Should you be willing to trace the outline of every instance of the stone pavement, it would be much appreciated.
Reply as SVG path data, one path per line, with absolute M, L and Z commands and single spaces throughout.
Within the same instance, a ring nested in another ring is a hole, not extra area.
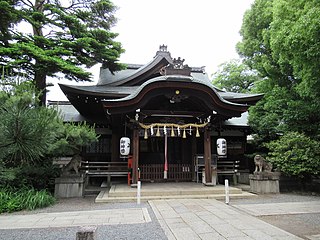
M 294 235 L 265 222 L 254 216 L 277 214 L 312 213 L 320 212 L 320 201 L 300 202 L 249 204 L 240 204 L 233 206 L 228 205 L 214 199 L 168 199 L 166 200 L 155 200 L 149 201 L 150 206 L 169 240 L 176 239 L 186 239 L 190 240 L 195 239 L 245 239 L 302 239 Z M 61 227 L 65 228 L 79 226 L 88 226 L 92 225 L 96 226 L 111 225 L 136 224 L 153 223 L 149 213 L 149 208 L 138 205 L 134 208 L 125 208 L 82 211 L 42 213 L 18 215 L 14 214 L 4 215 L 0 215 L 0 229 L 25 229 Z M 320 239 L 320 235 L 315 235 L 311 236 L 307 239 Z
M 0 216 L 0 229 L 14 229 L 37 228 L 64 227 L 84 226 L 93 225 L 105 225 L 128 224 L 139 224 L 149 222 L 151 221 L 147 208 L 131 208 L 127 209 L 111 209 L 105 210 L 83 211 L 64 212 L 46 213 L 31 214 L 21 215 L 8 215 Z
M 233 205 L 233 206 L 246 212 L 254 216 L 274 215 L 289 214 L 314 213 L 320 213 L 320 201 L 310 201 L 306 202 L 299 202 L 273 203 L 251 204 L 245 204 Z
M 155 214 L 166 234 L 169 240 L 176 239 L 180 240 L 185 239 L 191 240 L 196 239 L 231 239 L 235 240 L 256 239 L 262 240 L 263 239 L 302 239 L 292 234 L 271 225 L 230 206 L 213 199 L 181 199 L 177 200 L 158 200 L 150 201 L 150 204 Z

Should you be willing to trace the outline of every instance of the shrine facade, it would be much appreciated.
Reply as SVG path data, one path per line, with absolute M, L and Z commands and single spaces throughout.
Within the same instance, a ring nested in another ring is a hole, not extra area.
M 112 73 L 107 69 L 102 67 L 97 85 L 91 86 L 84 86 L 60 84 L 60 87 L 70 102 L 60 102 L 59 107 L 63 114 L 66 122 L 86 122 L 95 125 L 97 132 L 100 136 L 99 141 L 84 149 L 82 156 L 87 161 L 108 163 L 121 162 L 129 162 L 132 169 L 129 184 L 136 184 L 138 180 L 155 182 L 160 181 L 194 181 L 212 184 L 213 174 L 228 175 L 227 165 L 231 163 L 244 170 L 248 167 L 244 160 L 247 135 L 251 132 L 247 122 L 247 109 L 254 104 L 263 96 L 259 94 L 244 94 L 227 92 L 213 86 L 203 67 L 190 67 L 184 63 L 184 59 L 172 57 L 166 46 L 162 45 L 150 63 L 144 65 L 134 64 L 128 64 L 125 70 Z M 120 154 L 121 144 L 119 140 L 126 136 L 131 142 L 129 155 Z M 222 154 L 217 148 L 217 141 L 226 141 L 226 148 Z

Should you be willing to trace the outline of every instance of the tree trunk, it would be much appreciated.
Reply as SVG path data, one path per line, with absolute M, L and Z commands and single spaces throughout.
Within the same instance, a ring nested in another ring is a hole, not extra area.
M 44 106 L 46 105 L 46 73 L 42 70 L 36 70 L 35 73 L 34 82 L 37 89 L 40 93 L 39 98 L 39 105 Z
M 46 71 L 42 68 L 44 67 L 40 66 L 39 60 L 36 60 L 35 67 L 35 71 L 34 82 L 36 87 L 39 92 L 39 104 L 43 106 L 47 105 L 46 104 Z M 43 0 L 36 0 L 34 6 L 35 10 L 42 13 L 43 13 L 44 9 L 44 5 L 45 1 Z M 40 25 L 33 25 L 33 32 L 34 36 L 39 36 L 43 37 L 42 24 L 38 24 Z M 35 42 L 36 45 L 41 48 L 44 48 L 43 44 L 38 42 Z

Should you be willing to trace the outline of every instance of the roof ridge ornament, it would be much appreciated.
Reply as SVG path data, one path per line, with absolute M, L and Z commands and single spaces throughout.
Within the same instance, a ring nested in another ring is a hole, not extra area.
M 170 54 L 170 51 L 169 53 L 167 45 L 162 44 L 162 45 L 159 46 L 159 50 L 156 52 L 156 56 L 154 57 L 160 56 L 164 57 L 170 60 L 167 61 L 172 61 Z
M 159 51 L 162 52 L 168 52 L 167 49 L 167 45 L 163 45 L 165 44 L 159 46 Z
M 175 69 L 183 69 L 188 67 L 188 65 L 183 65 L 183 64 L 185 60 L 186 59 L 181 59 L 180 57 L 176 58 L 178 59 L 174 58 L 173 61 L 172 67 Z
M 160 72 L 161 75 L 176 75 L 191 76 L 191 68 L 186 64 L 184 64 L 185 59 L 179 57 L 177 58 L 173 58 L 172 63 L 169 64 L 161 68 L 159 72 Z

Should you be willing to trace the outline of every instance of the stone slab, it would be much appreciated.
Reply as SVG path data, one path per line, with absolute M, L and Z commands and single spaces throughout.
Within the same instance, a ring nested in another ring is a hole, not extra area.
M 16 229 L 39 228 L 62 227 L 66 227 L 81 226 L 85 225 L 90 226 L 105 225 L 128 224 L 138 224 L 150 222 L 151 218 L 148 212 L 148 208 L 129 208 L 127 209 L 109 209 L 105 210 L 83 211 L 66 212 L 46 213 L 31 214 L 21 215 L 16 215 L 0 216 L 0 229 Z
M 302 239 L 271 225 L 245 213 L 239 211 L 233 207 L 213 199 L 179 199 L 174 200 L 154 200 L 149 202 L 168 239 L 254 239 Z M 176 212 L 175 216 L 171 217 L 167 212 Z M 182 205 L 184 210 L 181 214 L 178 209 L 182 209 Z

